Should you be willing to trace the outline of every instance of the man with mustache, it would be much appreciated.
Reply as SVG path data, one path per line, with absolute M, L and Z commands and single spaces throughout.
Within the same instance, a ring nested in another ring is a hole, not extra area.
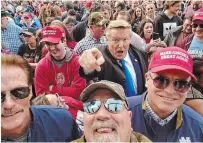
M 83 115 L 84 123 L 84 136 L 77 140 L 72 142 L 149 142 L 151 141 L 141 134 L 133 131 L 131 125 L 131 113 L 128 109 L 128 105 L 126 101 L 124 90 L 121 85 L 110 81 L 102 80 L 102 81 L 94 83 L 88 86 L 81 94 L 81 100 L 83 101 L 84 111 Z
M 131 37 L 131 25 L 127 21 L 123 20 L 115 20 L 111 21 L 106 30 L 106 34 L 107 42 L 108 46 L 101 48 L 94 48 L 84 51 L 79 60 L 80 66 L 81 66 L 80 71 L 80 76 L 84 77 L 89 80 L 91 79 L 98 78 L 98 80 L 107 80 L 121 84 L 125 90 L 127 96 L 133 96 L 141 94 L 146 91 L 144 84 L 144 73 L 147 72 L 147 54 L 143 51 L 130 45 Z
M 78 138 L 82 135 L 75 121 L 72 116 L 68 113 L 66 109 L 48 106 L 30 106 L 30 100 L 32 96 L 32 84 L 33 80 L 32 73 L 32 69 L 28 62 L 23 58 L 19 56 L 15 55 L 8 55 L 2 54 L 1 57 L 1 119 L 1 141 L 4 142 L 68 142 Z

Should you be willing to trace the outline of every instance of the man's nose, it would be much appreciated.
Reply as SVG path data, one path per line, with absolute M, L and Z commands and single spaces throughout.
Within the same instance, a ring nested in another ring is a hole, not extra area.
M 105 105 L 101 105 L 100 109 L 94 114 L 96 114 L 95 117 L 96 119 L 101 121 L 105 121 L 110 119 L 110 114 L 112 114 L 108 111 L 107 110 L 104 106 Z
M 10 93 L 6 95 L 5 98 L 4 102 L 2 104 L 1 102 L 1 107 L 7 109 L 12 109 L 15 104 L 15 102 L 10 95 Z

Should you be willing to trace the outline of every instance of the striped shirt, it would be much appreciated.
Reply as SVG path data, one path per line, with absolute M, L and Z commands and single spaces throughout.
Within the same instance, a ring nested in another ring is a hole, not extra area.
M 147 99 L 145 100 L 146 104 L 146 110 L 147 114 L 149 114 L 154 120 L 155 121 L 160 125 L 163 126 L 165 125 L 174 118 L 177 112 L 177 109 L 175 109 L 171 115 L 164 119 L 161 119 L 152 109 L 149 104 Z
M 102 37 L 98 40 L 97 40 L 90 35 L 84 38 L 76 44 L 76 45 L 74 49 L 79 56 L 83 54 L 82 53 L 86 50 L 93 48 L 99 48 L 104 47 L 108 44 L 106 44 L 106 40 L 105 37 Z

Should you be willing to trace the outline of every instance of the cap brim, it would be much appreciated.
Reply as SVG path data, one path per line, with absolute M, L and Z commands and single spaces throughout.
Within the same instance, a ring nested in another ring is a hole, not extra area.
M 111 87 L 107 85 L 102 83 L 97 83 L 99 84 L 96 83 L 91 85 L 90 85 L 81 93 L 80 97 L 82 102 L 87 101 L 85 100 L 89 100 L 88 99 L 95 90 L 100 89 L 108 89 L 115 93 L 120 99 L 124 100 L 126 99 L 118 94 L 120 93 L 116 93 L 118 92 L 112 88 Z
M 109 22 L 109 20 L 105 19 L 101 20 L 97 25 L 101 25 L 101 26 Z
M 57 38 L 53 37 L 55 38 L 47 37 L 49 38 L 44 38 L 39 42 L 48 42 L 56 44 L 60 42 L 61 38 Z
M 192 20 L 193 21 L 198 20 L 203 21 L 203 18 L 201 17 L 197 17 Z
M 163 66 L 158 66 L 151 69 L 150 70 L 151 72 L 155 72 L 154 73 L 163 71 L 168 70 L 174 69 L 175 70 L 179 70 L 184 72 L 191 76 L 196 82 L 197 80 L 197 78 L 189 71 L 184 68 L 181 67 L 176 65 L 161 65 Z
M 34 36 L 34 34 L 30 32 L 22 32 L 18 35 L 26 34 L 27 35 Z

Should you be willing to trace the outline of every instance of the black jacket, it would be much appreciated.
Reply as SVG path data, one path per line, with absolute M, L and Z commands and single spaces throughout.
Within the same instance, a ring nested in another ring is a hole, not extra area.
M 95 71 L 92 73 L 87 75 L 86 76 L 82 67 L 80 67 L 80 76 L 86 78 L 87 80 L 91 80 L 94 78 L 98 78 L 98 80 L 108 80 L 122 85 L 125 90 L 125 76 L 122 70 L 122 68 L 114 57 L 112 56 L 107 47 L 104 48 L 101 48 L 99 49 L 102 53 L 105 60 L 104 64 L 102 65 L 101 66 L 101 71 L 99 72 Z M 137 59 L 139 63 L 142 73 L 142 78 L 144 82 L 143 81 L 142 89 L 138 89 L 138 95 L 141 94 L 146 91 L 145 84 L 145 73 L 147 72 L 148 60 L 147 55 L 145 52 L 138 49 L 130 45 L 130 47 L 129 49 L 132 54 L 136 56 L 134 57 L 138 57 Z
M 154 31 L 155 32 L 159 33 L 161 40 L 165 40 L 163 39 L 165 38 L 164 31 L 169 31 L 173 28 L 175 28 L 169 24 L 174 23 L 176 23 L 176 26 L 178 26 L 182 25 L 182 21 L 179 17 L 175 15 L 170 19 L 169 18 L 163 11 L 162 13 L 158 14 L 156 18 L 154 20 L 154 24 L 155 28 Z M 165 24 L 165 28 L 164 26 Z

